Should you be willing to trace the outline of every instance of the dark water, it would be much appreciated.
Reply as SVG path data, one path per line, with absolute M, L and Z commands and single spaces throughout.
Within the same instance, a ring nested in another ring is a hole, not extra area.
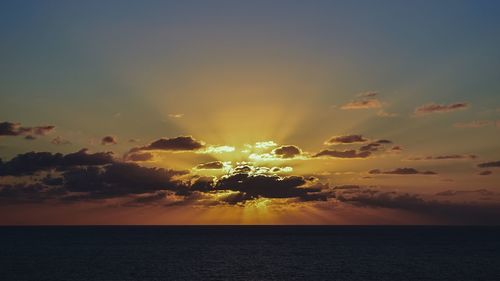
M 500 227 L 360 227 L 334 226 L 302 227 L 290 226 L 268 227 L 245 226 L 239 227 L 157 227 L 0 227 L 0 280 L 12 281 L 19 280 L 83 280 L 87 281 L 96 280 L 244 280 L 397 280 L 500 280 Z

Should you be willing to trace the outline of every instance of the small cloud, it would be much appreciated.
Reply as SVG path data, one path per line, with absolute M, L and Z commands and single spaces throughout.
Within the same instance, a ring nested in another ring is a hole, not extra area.
M 358 152 L 355 150 L 348 150 L 342 151 L 325 149 L 312 156 L 315 157 L 323 157 L 344 158 L 365 158 L 369 157 L 372 153 L 369 151 L 362 151 Z
M 224 146 L 210 146 L 205 149 L 205 150 L 199 152 L 202 153 L 222 153 L 226 153 L 235 151 L 235 147 L 231 146 L 227 146 L 223 145 Z
M 66 145 L 71 144 L 71 142 L 60 137 L 61 136 L 56 136 L 55 138 L 51 140 L 51 143 L 55 145 Z
M 254 148 L 266 149 L 264 148 L 274 147 L 278 145 L 273 141 L 264 141 L 262 142 L 256 142 L 254 146 L 256 147 Z
M 123 115 L 119 112 L 116 113 L 112 116 L 115 118 L 119 118 Z
M 378 96 L 378 92 L 374 91 L 367 91 L 369 92 L 360 93 L 356 96 L 358 97 L 363 98 L 373 98 L 377 96 Z
M 224 167 L 224 163 L 220 161 L 211 161 L 213 162 L 203 163 L 196 166 L 196 169 L 200 170 L 201 169 L 223 169 Z
M 492 161 L 494 162 L 489 162 L 481 163 L 477 165 L 480 168 L 487 168 L 500 167 L 500 161 Z
M 145 152 L 147 153 L 136 153 L 128 154 L 126 157 L 127 160 L 137 162 L 148 161 L 152 160 L 154 157 L 155 156 L 151 153 Z
M 400 146 L 393 146 L 391 149 L 391 151 L 396 151 L 397 152 L 402 151 L 402 147 Z
M 407 159 L 411 161 L 431 160 L 457 160 L 472 159 L 476 159 L 477 157 L 476 155 L 470 154 L 451 154 L 449 155 L 439 155 L 435 156 L 417 157 L 411 157 Z
M 492 171 L 486 170 L 487 171 L 482 171 L 477 174 L 483 176 L 491 175 L 492 173 Z
M 415 116 L 420 116 L 427 115 L 433 113 L 444 113 L 451 112 L 453 111 L 466 109 L 468 107 L 468 103 L 464 102 L 459 102 L 461 103 L 441 104 L 431 103 L 427 104 L 417 107 L 414 111 Z
M 0 122 L 0 136 L 25 136 L 26 139 L 33 139 L 37 136 L 44 136 L 52 132 L 55 128 L 55 126 L 50 125 L 30 127 L 22 127 L 20 123 L 6 122 Z
M 324 142 L 326 143 L 323 143 L 327 145 L 344 144 L 359 143 L 369 141 L 361 135 L 346 135 L 342 136 L 335 136 Z
M 191 136 L 180 136 L 173 138 L 162 138 L 155 141 L 146 146 L 133 148 L 131 151 L 132 152 L 143 150 L 154 150 L 175 151 L 194 151 L 199 150 L 205 147 L 204 142 L 199 141 L 195 139 Z
M 23 138 L 26 140 L 34 140 L 37 138 L 32 135 L 27 135 Z
M 101 145 L 112 145 L 117 144 L 117 139 L 115 137 L 111 136 L 106 136 L 101 139 Z
M 412 168 L 396 168 L 396 169 L 388 171 L 382 171 L 379 169 L 373 169 L 368 172 L 370 174 L 376 175 L 377 174 L 381 174 L 400 175 L 435 175 L 438 173 L 431 171 L 420 171 L 416 169 Z
M 273 150 L 272 153 L 282 158 L 292 158 L 298 155 L 301 155 L 302 153 L 301 149 L 296 146 L 292 145 L 284 145 Z
M 367 99 L 355 100 L 341 106 L 340 109 L 345 110 L 367 109 L 380 108 L 382 107 L 382 104 L 378 99 L 374 98 L 371 98 Z
M 177 113 L 178 114 L 168 114 L 168 117 L 173 118 L 177 118 L 175 119 L 179 118 L 181 118 L 185 115 L 183 114 L 181 114 Z

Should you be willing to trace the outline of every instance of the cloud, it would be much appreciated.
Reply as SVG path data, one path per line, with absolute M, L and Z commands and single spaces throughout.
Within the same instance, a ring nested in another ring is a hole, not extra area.
M 220 169 L 224 168 L 224 163 L 220 161 L 213 161 L 211 162 L 203 163 L 196 166 L 196 169 Z
M 468 103 L 464 102 L 459 102 L 461 103 L 456 103 L 446 104 L 442 105 L 442 104 L 431 103 L 423 105 L 418 107 L 414 110 L 414 114 L 417 116 L 428 115 L 426 114 L 437 113 L 443 113 L 466 109 L 468 107 Z
M 492 123 L 493 125 L 493 121 L 487 120 L 477 120 L 468 122 L 462 123 L 455 123 L 453 126 L 456 128 L 479 128 L 491 125 Z
M 482 171 L 477 174 L 483 176 L 491 175 L 492 173 L 492 171 L 486 170 L 487 171 Z
M 345 110 L 362 109 L 366 109 L 381 108 L 382 104 L 378 99 L 374 98 L 364 98 L 366 99 L 355 100 L 341 106 L 340 109 Z
M 292 145 L 285 145 L 274 149 L 272 152 L 273 154 L 278 156 L 282 158 L 292 158 L 298 155 L 301 155 L 302 153 L 301 149 L 296 146 Z
M 115 137 L 111 136 L 106 136 L 104 137 L 103 137 L 101 141 L 101 145 L 110 145 L 117 144 L 117 139 Z
M 360 93 L 356 96 L 358 97 L 363 98 L 373 98 L 377 96 L 378 96 L 378 92 L 374 91 L 370 91 L 366 92 Z
M 135 153 L 127 154 L 125 158 L 126 160 L 131 161 L 137 162 L 153 160 L 154 156 L 152 153 L 144 152 L 146 153 Z
M 490 162 L 486 162 L 478 164 L 477 166 L 481 168 L 487 168 L 500 167 L 500 161 L 494 161 Z
M 372 153 L 369 151 L 362 151 L 358 152 L 355 150 L 343 150 L 345 151 L 331 150 L 328 149 L 320 151 L 312 157 L 320 157 L 327 156 L 325 157 L 344 158 L 365 158 L 369 157 Z
M 55 126 L 50 125 L 30 127 L 22 127 L 20 123 L 4 122 L 0 122 L 0 136 L 25 136 L 29 139 L 33 139 L 37 136 L 43 136 L 48 134 L 54 130 Z
M 476 159 L 477 157 L 476 155 L 470 154 L 451 154 L 449 155 L 439 155 L 435 156 L 417 157 L 411 157 L 406 160 L 408 160 L 412 161 L 431 160 L 455 160 L 472 159 Z
M 179 113 L 175 114 L 168 114 L 168 117 L 173 118 L 177 118 L 175 119 L 181 118 L 185 115 L 184 114 L 180 114 Z
M 345 144 L 360 143 L 368 141 L 369 140 L 365 138 L 361 135 L 357 135 L 353 134 L 354 135 L 350 135 L 336 136 L 332 137 L 323 144 L 330 145 L 341 144 Z
M 395 168 L 397 169 L 386 171 L 382 171 L 379 169 L 373 169 L 368 172 L 370 174 L 381 174 L 400 175 L 435 175 L 438 173 L 431 171 L 420 171 L 414 168 Z
M 63 137 L 58 136 L 56 137 L 55 138 L 51 140 L 51 143 L 55 145 L 66 145 L 71 144 L 71 142 L 62 138 Z
M 240 192 L 244 194 L 240 199 L 240 201 L 259 198 L 259 197 L 272 198 L 298 198 L 304 201 L 324 201 L 328 198 L 327 194 L 320 192 L 323 190 L 323 186 L 312 185 L 308 185 L 308 181 L 304 177 L 298 176 L 290 176 L 282 177 L 275 175 L 251 175 L 244 173 L 238 173 L 221 177 L 217 182 L 214 189 L 221 190 L 228 190 Z
M 490 204 L 486 204 L 463 202 L 453 203 L 445 201 L 429 200 L 424 200 L 421 196 L 414 194 L 391 192 L 382 192 L 375 190 L 368 191 L 366 190 L 361 190 L 358 192 L 352 192 L 348 194 L 337 194 L 337 200 L 360 207 L 397 209 L 407 211 L 426 216 L 431 219 L 446 223 L 459 224 L 500 224 L 500 204 L 496 203 Z
M 113 156 L 111 152 L 100 152 L 91 154 L 87 153 L 88 149 L 83 149 L 77 152 L 64 155 L 60 153 L 53 154 L 49 152 L 30 152 L 17 155 L 9 161 L 2 163 L 0 161 L 0 176 L 10 175 L 14 176 L 25 175 L 30 175 L 39 171 L 43 171 L 53 169 L 57 169 L 64 170 L 70 167 L 77 166 L 95 166 L 109 164 L 114 162 Z
M 173 138 L 162 138 L 155 141 L 145 146 L 131 149 L 131 152 L 142 150 L 154 150 L 175 151 L 195 151 L 201 149 L 205 147 L 204 143 L 195 139 L 191 136 L 180 136 Z
M 103 166 L 83 166 L 70 168 L 62 174 L 64 181 L 64 188 L 70 192 L 84 192 L 89 193 L 87 197 L 94 198 L 100 198 L 115 197 L 130 194 L 138 194 L 163 190 L 171 190 L 176 191 L 188 188 L 183 183 L 174 179 L 175 176 L 186 174 L 186 171 L 178 171 L 159 168 L 149 168 L 140 166 L 134 163 L 115 163 Z
M 389 140 L 383 139 L 373 142 L 372 142 L 361 147 L 360 146 L 360 151 L 369 151 L 374 152 L 379 151 L 381 147 L 385 144 L 389 144 L 393 143 Z
M 437 196 L 452 196 L 466 194 L 477 194 L 483 196 L 491 196 L 495 194 L 495 193 L 486 189 L 479 189 L 475 190 L 448 190 L 436 193 Z

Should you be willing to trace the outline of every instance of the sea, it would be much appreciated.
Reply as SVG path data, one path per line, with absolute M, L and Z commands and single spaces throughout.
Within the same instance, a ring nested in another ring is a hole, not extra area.
M 0 230 L 0 280 L 9 281 L 102 281 L 219 280 L 389 280 L 393 281 L 414 280 L 500 280 L 500 227 L 492 226 L 15 226 L 2 226 Z

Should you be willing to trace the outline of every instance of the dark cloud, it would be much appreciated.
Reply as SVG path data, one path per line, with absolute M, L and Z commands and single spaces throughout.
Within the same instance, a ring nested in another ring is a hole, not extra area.
M 491 175 L 492 173 L 492 171 L 486 170 L 487 171 L 482 171 L 477 174 L 483 176 Z
M 342 202 L 352 204 L 359 207 L 381 208 L 396 209 L 403 210 L 426 216 L 441 223 L 462 224 L 500 224 L 500 204 L 496 203 L 492 204 L 466 203 L 451 203 L 446 201 L 426 200 L 418 195 L 405 193 L 389 192 L 382 192 L 374 190 L 370 192 L 361 191 L 356 193 L 343 194 L 339 194 L 335 197 Z
M 0 200 L 3 204 L 24 203 L 37 203 L 42 202 L 46 200 L 55 198 L 65 193 L 61 188 L 53 187 L 48 186 L 40 183 L 20 183 L 18 184 L 14 184 L 0 185 Z
M 328 145 L 343 144 L 347 144 L 356 143 L 365 142 L 368 140 L 361 135 L 346 135 L 342 136 L 336 136 L 331 138 L 324 143 Z
M 301 154 L 303 152 L 297 146 L 291 145 L 284 145 L 273 150 L 272 153 L 283 158 L 292 158 L 296 156 Z
M 308 181 L 304 177 L 296 176 L 281 177 L 274 175 L 251 175 L 243 173 L 239 173 L 221 177 L 217 182 L 214 189 L 221 190 L 230 190 L 244 193 L 244 200 L 259 198 L 259 197 L 272 198 L 298 198 L 304 201 L 323 201 L 327 200 L 327 194 L 322 193 L 322 188 L 318 186 L 307 186 Z
M 196 169 L 222 169 L 224 166 L 223 162 L 219 161 L 213 161 L 211 162 L 203 163 L 196 166 Z
M 486 189 L 479 189 L 475 190 L 448 190 L 436 193 L 437 196 L 452 196 L 466 194 L 477 194 L 483 196 L 491 196 L 495 194 L 495 193 Z
M 476 155 L 470 154 L 451 154 L 449 155 L 439 155 L 435 156 L 417 157 L 412 157 L 407 160 L 411 160 L 414 161 L 425 160 L 452 160 L 471 159 L 476 159 L 477 157 Z
M 20 123 L 4 122 L 0 122 L 0 136 L 31 136 L 31 138 L 35 138 L 35 136 L 43 136 L 51 132 L 55 129 L 55 126 L 49 125 L 44 126 L 26 127 L 22 127 Z
M 205 147 L 204 143 L 195 139 L 191 136 L 180 136 L 173 138 L 167 138 L 169 139 L 163 138 L 159 139 L 153 142 L 148 145 L 141 147 L 132 149 L 131 152 L 142 150 L 156 150 L 179 151 L 193 151 L 201 149 Z
M 72 168 L 66 171 L 62 174 L 65 189 L 71 192 L 89 192 L 93 197 L 97 196 L 102 197 L 108 197 L 120 196 L 128 194 L 138 194 L 152 192 L 160 190 L 170 190 L 177 191 L 183 189 L 187 189 L 187 186 L 181 182 L 174 179 L 175 176 L 186 174 L 186 171 L 177 171 L 160 168 L 152 168 L 142 167 L 134 163 L 115 163 L 104 166 L 89 166 Z
M 487 162 L 478 164 L 477 166 L 481 168 L 487 168 L 500 167 L 500 161 L 495 161 L 491 162 Z
M 133 153 L 126 155 L 126 160 L 131 161 L 139 162 L 142 161 L 148 161 L 152 159 L 153 159 L 154 155 L 151 153 L 146 152 L 144 153 Z
M 417 116 L 425 115 L 433 113 L 441 113 L 450 112 L 458 110 L 465 109 L 468 107 L 468 104 L 464 102 L 460 102 L 462 103 L 452 103 L 447 105 L 443 105 L 434 103 L 430 103 L 416 108 L 414 112 Z
M 113 136 L 107 136 L 103 137 L 101 141 L 101 145 L 108 145 L 117 144 L 117 139 Z
M 24 139 L 29 140 L 34 140 L 37 138 L 35 136 L 31 135 L 26 135 L 24 138 Z
M 348 150 L 342 151 L 325 149 L 312 156 L 315 157 L 324 157 L 345 158 L 365 158 L 369 157 L 372 153 L 369 151 L 362 151 L 358 152 L 355 150 Z
M 63 170 L 73 166 L 83 166 L 104 165 L 114 162 L 114 160 L 111 152 L 87 153 L 88 149 L 83 149 L 77 152 L 64 155 L 60 153 L 40 152 L 30 152 L 18 155 L 5 163 L 0 163 L 0 175 L 9 175 L 16 176 L 33 174 L 39 171 L 43 171 L 53 169 L 61 169 Z
M 435 175 L 438 173 L 431 171 L 420 171 L 416 169 L 412 168 L 396 168 L 396 169 L 388 171 L 382 171 L 379 169 L 374 169 L 369 171 L 369 174 L 382 174 L 401 175 Z

